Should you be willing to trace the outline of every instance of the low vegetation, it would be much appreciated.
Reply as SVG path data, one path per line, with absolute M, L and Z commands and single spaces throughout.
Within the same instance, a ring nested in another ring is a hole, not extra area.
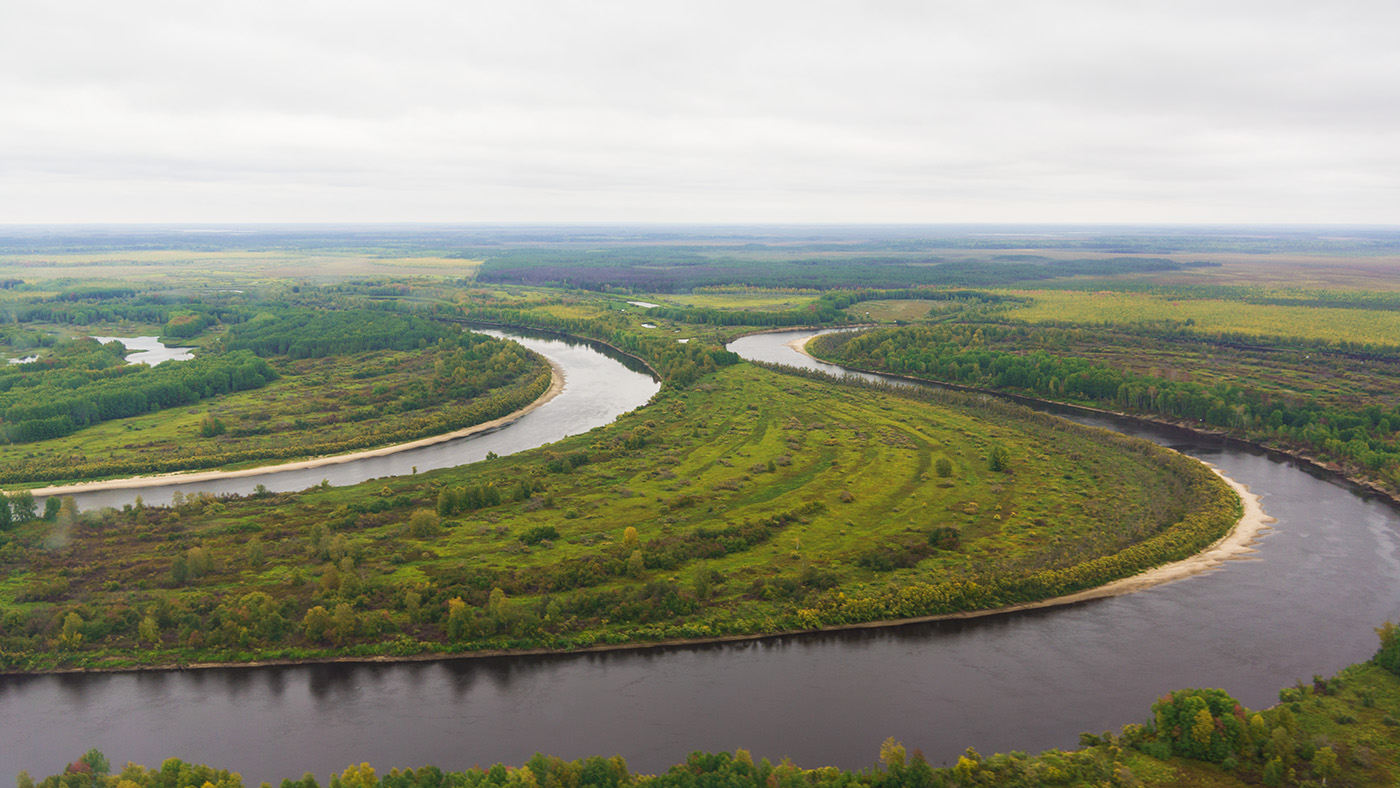
M 583 437 L 476 465 L 352 487 L 238 499 L 184 498 L 167 509 L 142 506 L 31 519 L 5 534 L 0 557 L 8 575 L 0 587 L 0 656 L 11 669 L 380 654 L 445 653 L 497 648 L 575 648 L 614 643 L 754 634 L 995 607 L 1081 589 L 1194 553 L 1226 531 L 1238 516 L 1238 499 L 1200 464 L 1157 447 L 984 399 L 843 385 L 738 365 L 711 373 L 686 389 L 666 388 L 650 407 Z

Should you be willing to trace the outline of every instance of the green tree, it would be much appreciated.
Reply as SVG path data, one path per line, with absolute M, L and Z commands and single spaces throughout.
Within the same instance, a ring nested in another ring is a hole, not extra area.
M 950 459 L 941 456 L 935 463 L 935 475 L 941 478 L 947 478 L 951 476 L 953 471 L 953 465 Z
M 309 609 L 304 616 L 302 622 L 303 631 L 308 639 L 319 642 L 323 641 L 332 625 L 332 617 L 330 613 L 325 607 L 318 605 Z
M 468 636 L 472 619 L 470 607 L 459 597 L 454 597 L 448 601 L 448 611 L 446 631 L 450 641 L 462 641 Z
M 83 639 L 83 619 L 75 610 L 68 613 L 63 622 L 59 637 L 59 647 L 65 650 L 74 650 L 80 647 Z
M 359 627 L 359 618 L 351 606 L 347 603 L 338 603 L 332 618 L 332 640 L 337 645 L 342 645 L 356 635 Z
M 1011 457 L 1009 452 L 1003 445 L 997 444 L 990 448 L 987 459 L 989 470 L 996 472 L 1004 472 L 1010 469 Z
M 57 496 L 50 496 L 45 499 L 44 508 L 42 519 L 49 522 L 54 522 L 57 518 L 62 504 L 60 500 Z
M 14 522 L 20 524 L 26 523 L 36 519 L 36 503 L 32 492 L 28 490 L 22 490 L 11 494 L 10 503 Z
M 110 773 L 110 762 L 102 752 L 95 748 L 90 748 L 79 760 L 90 768 L 93 775 L 97 777 L 103 777 Z
M 1329 778 L 1337 774 L 1338 755 L 1331 747 L 1323 746 L 1316 751 L 1312 760 L 1313 768 L 1322 779 L 1324 787 Z
M 1387 622 L 1375 630 L 1380 640 L 1380 648 L 1373 658 L 1377 665 L 1395 674 L 1400 676 L 1400 627 L 1392 622 Z
M 0 490 L 0 531 L 8 530 L 14 527 L 14 521 L 10 506 L 10 502 L 7 496 Z
M 152 646 L 160 644 L 161 639 L 159 626 L 157 621 L 153 614 L 147 613 L 142 619 L 138 626 L 138 640 Z
M 408 530 L 411 536 L 418 538 L 425 538 L 433 536 L 440 532 L 439 516 L 431 510 L 423 509 L 415 512 L 410 517 Z

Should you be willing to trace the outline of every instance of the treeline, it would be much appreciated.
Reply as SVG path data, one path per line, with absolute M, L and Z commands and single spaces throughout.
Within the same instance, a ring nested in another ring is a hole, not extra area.
M 423 347 L 449 337 L 454 333 L 443 326 L 413 315 L 388 310 L 354 309 L 331 311 L 299 307 L 263 312 L 247 322 L 231 328 L 221 343 L 228 350 L 246 349 L 262 357 L 282 355 L 295 359 L 318 358 L 377 350 L 409 350 Z
M 87 426 L 176 406 L 193 404 L 207 398 L 238 391 L 258 388 L 278 377 L 266 361 L 246 352 L 204 356 L 180 363 L 169 363 L 151 367 L 80 366 L 94 359 L 115 355 L 115 363 L 122 364 L 119 353 L 88 348 L 97 342 L 90 340 L 75 342 L 77 363 L 51 366 L 43 364 L 14 365 L 15 371 L 0 370 L 0 428 L 6 443 L 23 443 L 67 436 Z
M 971 308 L 1021 302 L 1025 300 L 1014 296 L 973 290 L 950 290 L 922 288 L 900 288 L 902 289 L 862 290 L 827 292 L 805 307 L 780 311 L 661 306 L 647 310 L 647 316 L 693 324 L 723 326 L 761 326 L 768 327 L 822 325 L 849 322 L 853 320 L 844 310 L 859 302 L 879 299 L 918 300 L 957 302 Z
M 1061 260 L 1037 255 L 1006 255 L 972 259 L 949 259 L 930 255 L 850 254 L 842 257 L 776 258 L 743 248 L 666 246 L 613 248 L 584 252 L 554 249 L 515 249 L 488 256 L 477 274 L 478 282 L 578 288 L 606 292 L 689 292 L 697 288 L 717 287 L 798 288 L 821 290 L 859 288 L 898 288 L 912 286 L 994 286 L 1075 276 L 1102 276 L 1179 270 L 1187 266 L 1168 259 L 1129 257 Z
M 518 768 L 499 764 L 452 772 L 429 766 L 379 772 L 367 762 L 330 774 L 324 788 L 813 788 L 966 788 L 970 786 L 1102 788 L 1127 788 L 1189 784 L 1289 786 L 1296 785 L 1388 785 L 1395 763 L 1383 754 L 1394 748 L 1396 721 L 1381 705 L 1396 694 L 1400 681 L 1380 663 L 1387 647 L 1398 646 L 1393 623 L 1379 629 L 1383 649 L 1369 662 L 1350 666 L 1332 678 L 1317 677 L 1279 691 L 1279 705 L 1253 712 L 1220 688 L 1170 691 L 1153 704 L 1145 724 L 1126 724 L 1119 733 L 1080 733 L 1078 750 L 1048 750 L 1033 756 L 1020 752 L 984 755 L 969 747 L 947 767 L 934 768 L 922 751 L 887 737 L 870 769 L 802 768 L 785 759 L 776 765 L 741 748 L 732 754 L 693 752 L 682 762 L 657 775 L 635 774 L 622 757 L 588 757 L 572 761 L 537 753 Z M 101 750 L 90 749 L 58 774 L 35 780 L 26 771 L 18 774 L 17 788 L 173 788 L 201 785 L 211 788 L 243 788 L 240 774 L 170 758 L 155 770 L 129 763 L 117 773 Z M 309 772 L 298 779 L 282 779 L 279 788 L 323 788 Z
M 129 287 L 70 289 L 50 298 L 31 300 L 5 305 L 0 312 L 7 319 L 20 324 L 41 322 L 81 326 L 103 323 L 128 322 L 167 325 L 175 315 L 196 316 L 204 326 L 237 324 L 251 316 L 252 311 L 235 299 L 220 296 L 196 299 L 151 293 L 139 294 Z M 187 337 L 195 334 L 171 335 Z
M 1020 350 L 1029 338 L 1057 330 L 985 324 L 882 329 L 856 334 L 832 334 L 819 337 L 808 346 L 816 355 L 856 367 L 1023 394 L 1046 399 L 1083 403 L 1170 420 L 1184 420 L 1229 431 L 1250 439 L 1301 448 L 1338 461 L 1352 463 L 1394 485 L 1400 485 L 1400 447 L 1396 433 L 1400 428 L 1400 406 L 1327 404 L 1304 394 L 1289 397 L 1271 396 L 1241 379 L 1205 384 L 1145 374 L 1077 356 L 1057 353 L 1043 345 L 1029 351 Z

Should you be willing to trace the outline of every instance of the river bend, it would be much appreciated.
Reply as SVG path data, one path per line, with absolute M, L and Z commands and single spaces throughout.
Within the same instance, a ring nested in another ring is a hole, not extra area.
M 1232 561 L 1219 570 L 1126 596 L 984 618 L 782 638 L 746 643 L 551 657 L 473 659 L 391 665 L 319 665 L 138 674 L 0 677 L 0 773 L 54 773 L 91 746 L 101 748 L 116 765 L 130 759 L 153 767 L 171 755 L 243 772 L 246 785 L 314 772 L 323 779 L 352 762 L 368 761 L 380 770 L 431 763 L 451 770 L 499 761 L 519 765 L 537 750 L 567 758 L 622 754 L 636 770 L 654 772 L 679 762 L 691 751 L 749 749 L 756 757 L 790 757 L 801 766 L 869 767 L 887 735 L 923 751 L 934 765 L 950 763 L 969 745 L 983 752 L 1073 747 L 1080 731 L 1102 731 L 1145 720 L 1156 697 L 1178 687 L 1224 687 L 1253 708 L 1272 704 L 1280 687 L 1367 658 L 1375 649 L 1374 625 L 1400 617 L 1400 518 L 1391 507 L 1308 467 L 1132 420 L 1093 416 L 1075 418 L 1153 440 L 1209 461 L 1262 495 L 1265 511 L 1278 519 L 1251 560 Z M 744 357 L 816 365 L 786 346 L 800 331 L 746 337 L 730 346 Z M 590 364 L 609 370 L 594 383 L 570 376 L 569 387 L 612 390 L 626 370 L 591 350 Z M 354 471 L 362 479 L 428 467 L 420 458 Z M 571 433 L 611 420 L 568 413 Z M 572 409 L 565 394 L 532 415 Z M 288 482 L 286 490 L 317 483 L 332 469 L 315 469 L 313 479 Z M 526 424 L 524 420 L 488 438 L 508 435 Z

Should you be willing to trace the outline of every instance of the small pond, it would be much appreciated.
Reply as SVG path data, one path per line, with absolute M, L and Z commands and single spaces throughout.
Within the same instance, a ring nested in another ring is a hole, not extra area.
M 126 359 L 129 364 L 146 364 L 153 367 L 165 361 L 192 359 L 191 348 L 167 347 L 155 336 L 127 337 L 102 337 L 98 336 L 93 338 L 104 344 L 115 341 L 123 344 L 129 350 Z

